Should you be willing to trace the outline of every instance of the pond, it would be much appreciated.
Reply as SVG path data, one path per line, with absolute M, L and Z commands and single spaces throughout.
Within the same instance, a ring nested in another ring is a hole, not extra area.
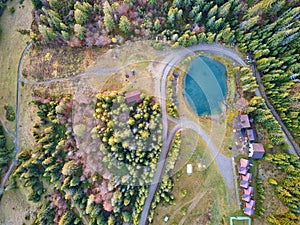
M 183 93 L 187 101 L 190 106 L 199 116 L 208 115 L 220 114 L 222 111 L 222 106 L 225 100 L 227 92 L 227 84 L 226 67 L 222 64 L 215 60 L 205 56 L 198 56 L 191 61 L 190 66 L 184 80 L 184 89 Z

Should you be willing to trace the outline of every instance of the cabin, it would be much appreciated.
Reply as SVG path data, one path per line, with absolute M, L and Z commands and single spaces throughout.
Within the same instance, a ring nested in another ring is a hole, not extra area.
M 246 175 L 248 171 L 248 170 L 250 167 L 250 161 L 246 159 L 242 158 L 241 158 L 238 164 L 238 170 L 239 174 L 244 175 Z
M 254 159 L 261 159 L 264 155 L 265 151 L 263 145 L 260 143 L 253 143 L 249 144 L 249 157 L 253 158 Z
M 255 207 L 255 202 L 256 204 L 255 200 L 249 200 L 251 201 L 245 204 L 246 208 L 249 208 L 254 209 Z
M 252 197 L 254 188 L 251 186 L 250 185 L 247 189 L 243 189 L 242 200 L 245 202 L 250 202 L 251 198 Z
M 250 185 L 250 182 L 249 182 L 245 180 L 241 180 L 240 183 L 240 187 L 245 188 L 243 189 L 247 189 Z
M 247 194 L 243 194 L 242 197 L 242 201 L 247 202 L 249 202 L 251 199 L 251 195 Z
M 247 114 L 241 114 L 240 117 L 240 122 L 241 128 L 249 128 L 251 127 L 249 117 Z
M 247 189 L 243 189 L 243 194 L 252 195 L 253 195 L 254 188 L 251 186 L 250 185 Z
M 251 182 L 252 176 L 252 174 L 250 173 L 248 173 L 244 175 L 241 175 L 241 180 L 245 180 L 246 181 Z
M 139 103 L 141 102 L 141 98 L 140 97 L 141 93 L 140 90 L 133 90 L 135 91 L 127 92 L 125 94 L 126 102 L 129 103 Z
M 246 132 L 246 134 L 248 141 L 252 142 L 256 140 L 256 133 L 254 129 L 247 129 Z
M 187 175 L 190 176 L 192 175 L 192 171 L 193 167 L 192 169 L 192 164 L 187 164 Z
M 254 214 L 254 210 L 249 208 L 244 208 L 244 214 L 249 215 L 247 216 L 252 216 Z
M 249 216 L 252 216 L 254 213 L 255 206 L 255 202 L 254 200 L 250 200 L 250 202 L 247 202 L 244 207 L 243 209 L 245 214 Z

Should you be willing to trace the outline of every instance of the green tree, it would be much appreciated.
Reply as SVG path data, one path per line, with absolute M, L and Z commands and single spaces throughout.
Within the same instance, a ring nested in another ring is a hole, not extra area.
M 85 36 L 85 34 L 86 28 L 79 24 L 75 24 L 74 26 L 74 30 L 76 37 L 77 37 L 81 40 L 84 40 Z
M 31 1 L 33 5 L 36 10 L 41 9 L 43 7 L 43 3 L 39 0 L 31 0 Z
M 90 20 L 92 8 L 92 6 L 87 2 L 79 3 L 81 2 L 77 1 L 74 6 L 75 11 L 74 12 L 74 17 L 77 24 L 83 25 L 89 22 Z
M 159 31 L 161 27 L 161 25 L 159 19 L 156 19 L 154 23 L 154 29 L 157 31 Z
M 65 164 L 64 165 L 62 169 L 62 174 L 66 176 L 69 176 L 74 175 L 80 172 L 81 170 L 81 168 L 79 164 L 73 160 L 70 161 Z
M 131 26 L 129 21 L 127 17 L 125 16 L 121 16 L 119 23 L 119 28 L 121 31 L 122 32 L 126 34 L 130 30 L 130 26 Z
M 113 18 L 110 14 L 105 14 L 104 17 L 104 22 L 105 26 L 109 31 L 113 31 L 113 30 L 115 26 Z

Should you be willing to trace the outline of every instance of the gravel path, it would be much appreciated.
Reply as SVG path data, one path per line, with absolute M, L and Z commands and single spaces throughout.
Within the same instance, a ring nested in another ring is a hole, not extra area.
M 225 182 L 226 186 L 231 190 L 234 188 L 231 158 L 229 158 L 220 153 L 218 149 L 213 145 L 209 137 L 198 124 L 187 120 L 181 120 L 168 134 L 168 118 L 166 110 L 166 83 L 168 74 L 174 66 L 186 57 L 197 51 L 203 51 L 219 55 L 230 59 L 243 66 L 247 65 L 241 57 L 233 50 L 216 43 L 212 44 L 199 44 L 189 48 L 170 51 L 164 61 L 160 62 L 162 70 L 158 70 L 154 73 L 162 75 L 156 82 L 160 82 L 158 90 L 162 112 L 163 134 L 163 143 L 162 150 L 154 177 L 153 182 L 150 186 L 149 193 L 145 202 L 141 216 L 140 225 L 144 225 L 148 224 L 148 215 L 154 195 L 157 189 L 164 170 L 164 164 L 175 133 L 181 129 L 191 129 L 197 132 L 205 141 L 211 150 Z M 67 78 L 60 78 L 38 82 L 34 82 L 23 80 L 21 80 L 21 68 L 24 56 L 32 44 L 28 44 L 25 48 L 21 56 L 18 68 L 17 97 L 16 98 L 16 135 L 14 139 L 15 141 L 15 157 L 10 165 L 9 169 L 4 178 L 0 188 L 4 188 L 7 180 L 12 172 L 16 162 L 17 162 L 16 157 L 20 150 L 19 135 L 20 135 L 19 122 L 19 118 L 20 86 L 21 82 L 31 85 L 45 84 L 55 82 L 71 80 L 82 76 L 86 76 L 94 74 L 107 74 L 117 72 L 117 69 L 107 69 L 90 71 Z M 289 135 L 285 132 L 288 144 L 292 147 L 295 148 L 293 140 L 291 142 Z M 279 117 L 275 117 L 281 125 L 283 124 Z M 259 92 L 262 90 L 258 90 L 258 95 L 263 95 Z M 7 133 L 13 137 L 11 133 Z M 281 127 L 285 128 L 284 125 Z
M 154 74 L 162 74 L 160 80 L 157 79 L 156 82 L 160 81 L 160 86 L 158 95 L 160 102 L 162 114 L 163 132 L 163 144 L 157 167 L 152 184 L 150 186 L 148 195 L 145 201 L 143 211 L 142 211 L 139 225 L 144 225 L 148 224 L 148 216 L 155 193 L 159 185 L 164 169 L 164 165 L 174 136 L 177 131 L 181 129 L 191 129 L 197 132 L 205 141 L 211 150 L 222 175 L 230 193 L 230 196 L 234 196 L 234 187 L 233 178 L 234 178 L 232 170 L 231 158 L 227 157 L 220 153 L 218 149 L 214 146 L 209 137 L 203 129 L 192 121 L 184 120 L 180 120 L 172 130 L 168 134 L 168 117 L 166 109 L 166 87 L 167 77 L 173 67 L 183 59 L 197 51 L 204 51 L 223 56 L 232 60 L 245 67 L 246 64 L 238 54 L 232 50 L 219 44 L 199 44 L 188 48 L 171 51 L 166 55 L 168 55 L 161 63 L 164 67 L 160 66 Z
M 17 156 L 20 150 L 20 129 L 19 124 L 20 120 L 19 116 L 20 112 L 20 103 L 21 93 L 20 83 L 21 71 L 22 67 L 23 59 L 28 50 L 31 46 L 31 43 L 29 43 L 24 49 L 22 53 L 19 61 L 17 77 L 17 85 L 16 104 L 16 119 L 15 117 L 16 123 L 16 135 L 14 139 L 15 147 L 15 155 L 10 165 L 8 170 L 3 179 L 1 184 L 1 188 L 5 189 L 4 188 L 7 181 L 12 172 L 17 161 Z

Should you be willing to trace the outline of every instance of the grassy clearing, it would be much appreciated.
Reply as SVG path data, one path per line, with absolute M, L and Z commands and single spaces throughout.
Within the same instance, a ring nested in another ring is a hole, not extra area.
M 226 188 L 215 164 L 211 159 L 210 151 L 203 140 L 197 137 L 197 135 L 192 131 L 188 130 L 186 131 L 182 131 L 182 145 L 180 154 L 176 163 L 174 171 L 176 172 L 173 176 L 175 184 L 173 191 L 176 201 L 176 205 L 159 205 L 156 210 L 153 224 L 205 224 L 209 223 L 214 224 L 221 224 L 224 216 L 225 219 L 228 209 Z M 187 176 L 186 171 L 186 164 L 190 162 L 193 166 L 193 172 L 192 176 Z M 169 222 L 164 223 L 163 219 L 167 214 L 169 217 Z M 207 170 L 202 167 L 205 163 Z M 197 166 L 201 164 L 201 168 Z
M 5 120 L 5 114 L 4 105 L 7 104 L 15 106 L 16 91 L 16 87 L 17 71 L 19 59 L 22 51 L 25 46 L 26 42 L 29 38 L 20 34 L 20 33 L 15 30 L 20 29 L 29 29 L 31 22 L 31 11 L 32 7 L 30 1 L 24 1 L 24 7 L 19 8 L 19 4 L 17 0 L 15 0 L 12 2 L 8 1 L 8 6 L 14 6 L 15 10 L 15 14 L 10 14 L 6 9 L 0 20 L 0 25 L 2 30 L 2 34 L 0 40 L 0 75 L 1 79 L 0 86 L 0 117 L 5 121 L 7 125 L 10 130 L 14 130 L 14 122 L 9 122 Z
M 32 213 L 37 210 L 38 204 L 28 203 L 26 199 L 26 191 L 22 189 L 17 189 L 15 190 L 5 191 L 4 195 L 2 197 L 0 207 L 0 224 L 11 225 L 22 224 L 24 223 L 29 225 L 35 217 Z M 30 220 L 25 220 L 25 215 L 30 215 Z
M 23 78 L 32 81 L 40 81 L 52 79 L 57 78 L 63 78 L 73 76 L 81 72 L 85 71 L 85 69 L 95 62 L 96 58 L 104 53 L 105 49 L 97 48 L 88 48 L 84 49 L 67 47 L 55 46 L 51 47 L 43 46 L 37 47 L 32 47 L 28 54 L 24 57 L 22 74 Z
M 237 220 L 233 222 L 233 225 L 248 225 L 249 222 L 247 221 L 239 221 Z

